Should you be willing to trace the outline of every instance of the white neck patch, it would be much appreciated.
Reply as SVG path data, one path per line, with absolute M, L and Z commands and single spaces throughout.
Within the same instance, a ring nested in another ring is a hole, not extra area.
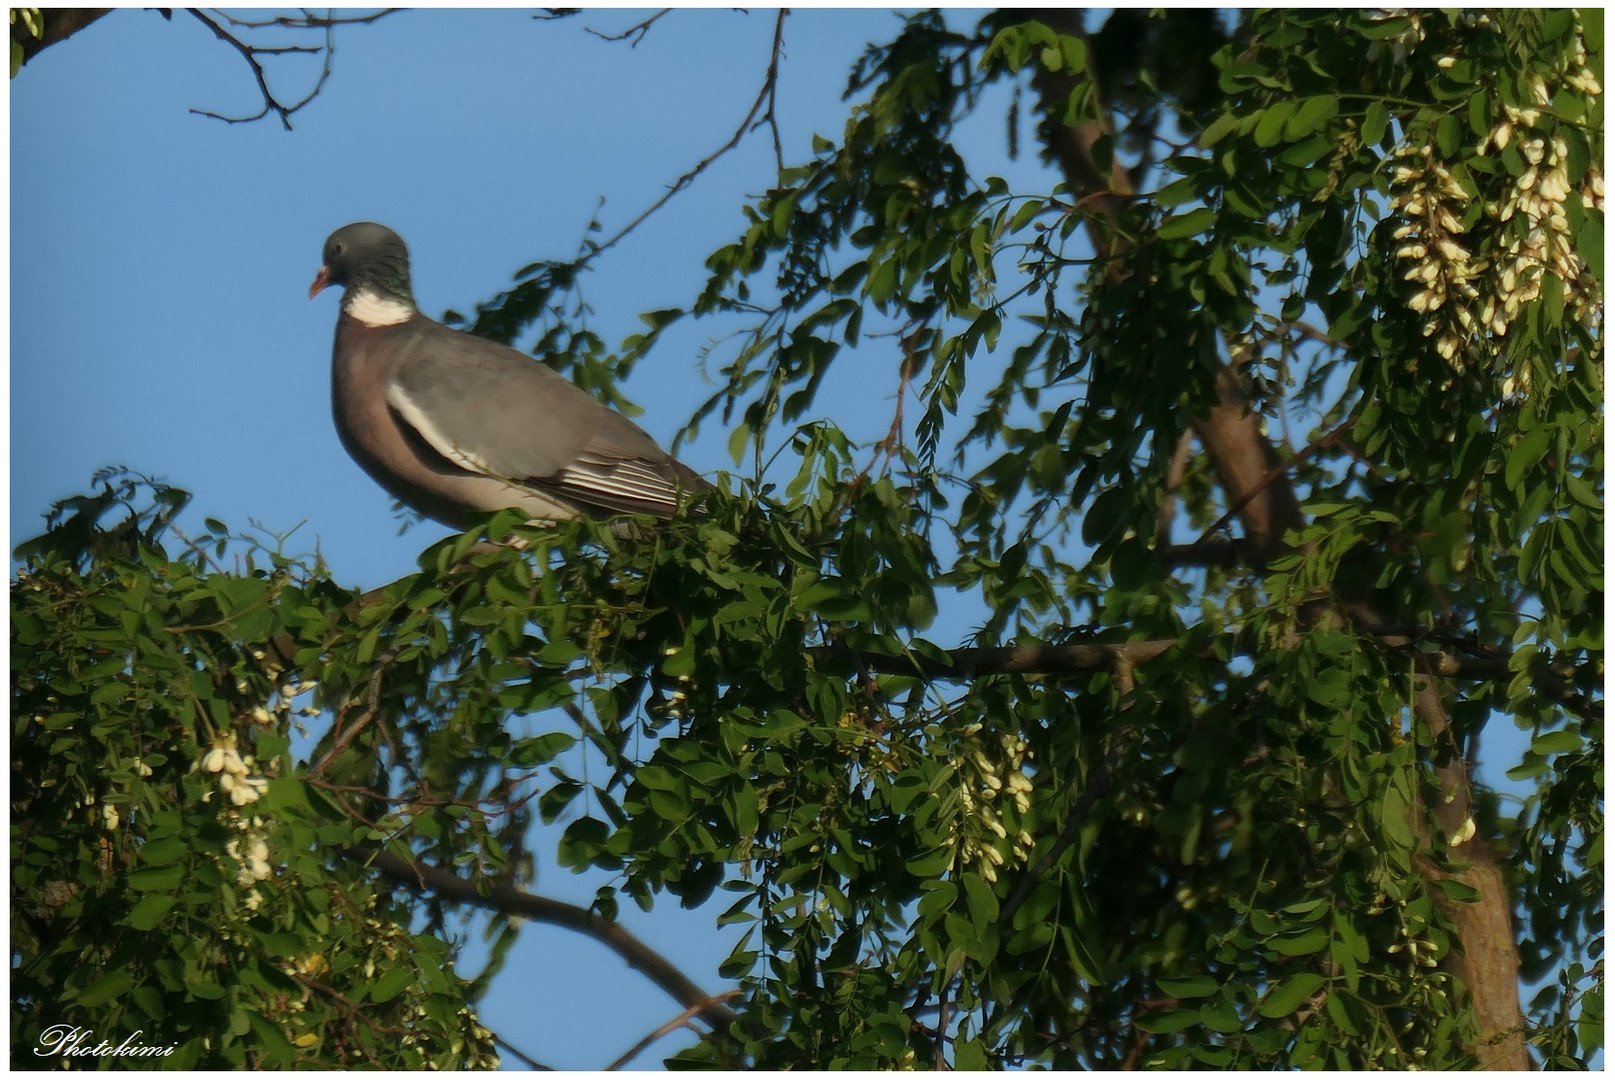
M 366 326 L 383 326 L 396 325 L 407 321 L 414 313 L 414 307 L 410 303 L 384 296 L 367 286 L 349 293 L 344 299 L 343 308 L 345 312 Z

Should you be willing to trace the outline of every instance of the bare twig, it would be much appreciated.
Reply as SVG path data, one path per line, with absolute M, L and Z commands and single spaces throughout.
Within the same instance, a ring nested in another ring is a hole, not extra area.
M 917 363 L 915 356 L 917 322 L 910 322 L 899 334 L 903 355 L 899 370 L 899 381 L 893 418 L 887 434 L 872 447 L 869 463 L 847 483 L 832 518 L 836 518 L 853 504 L 858 490 L 879 464 L 884 477 L 897 452 L 904 444 L 904 418 L 906 398 Z
M 589 27 L 584 27 L 587 32 L 608 42 L 624 41 L 632 35 L 633 39 L 629 44 L 629 48 L 635 48 L 644 38 L 653 24 L 674 9 L 664 8 L 638 23 L 617 34 L 608 34 Z
M 249 20 L 219 12 L 217 21 L 199 9 L 187 9 L 190 14 L 210 30 L 216 37 L 236 50 L 249 65 L 264 104 L 261 110 L 251 116 L 228 116 L 212 111 L 192 108 L 191 113 L 233 124 L 253 122 L 275 112 L 286 131 L 292 129 L 290 117 L 317 97 L 331 73 L 334 53 L 334 28 L 339 25 L 357 25 L 371 23 L 397 10 L 387 9 L 364 16 L 322 17 L 306 13 L 300 17 L 282 16 L 261 20 Z M 291 54 L 319 55 L 323 57 L 322 70 L 309 94 L 292 104 L 283 103 L 271 89 L 260 57 Z M 245 29 L 281 28 L 324 30 L 324 42 L 319 45 L 294 45 L 272 46 L 252 44 L 226 29 L 226 25 Z
M 373 23 L 386 16 L 402 10 L 397 8 L 387 8 L 362 16 L 317 16 L 306 11 L 300 16 L 278 15 L 270 18 L 258 20 L 245 19 L 217 9 L 213 11 L 231 25 L 251 29 L 275 28 L 294 29 L 324 29 L 342 25 L 363 25 Z
M 741 990 L 732 990 L 691 1006 L 647 1035 L 616 1060 L 606 1067 L 605 1071 L 617 1071 L 624 1067 L 656 1040 L 680 1028 L 689 1026 L 690 1020 L 708 1005 L 732 1000 L 740 996 Z
M 681 176 L 655 202 L 609 239 L 594 248 L 580 263 L 585 262 L 613 247 L 664 206 L 676 195 L 688 187 L 715 162 L 737 146 L 748 132 L 764 122 L 774 127 L 776 154 L 782 164 L 783 160 L 774 108 L 780 61 L 783 54 L 783 31 L 786 18 L 791 10 L 784 7 L 777 12 L 769 62 L 762 87 L 747 113 L 728 141 Z

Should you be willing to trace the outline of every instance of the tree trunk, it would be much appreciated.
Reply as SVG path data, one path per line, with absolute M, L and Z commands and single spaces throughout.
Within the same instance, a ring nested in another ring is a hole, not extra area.
M 1460 869 L 1448 872 L 1426 859 L 1419 866 L 1435 902 L 1455 924 L 1461 945 L 1447 961 L 1473 999 L 1479 1026 L 1478 1043 L 1467 1048 L 1484 1068 L 1518 1070 L 1531 1068 L 1519 999 L 1519 971 L 1510 897 L 1494 852 L 1482 838 L 1472 837 L 1452 851 Z M 1236 370 L 1225 367 L 1218 375 L 1219 402 L 1192 424 L 1223 489 L 1225 504 L 1237 510 L 1253 560 L 1260 565 L 1283 551 L 1285 531 L 1299 529 L 1304 522 L 1289 475 L 1275 475 L 1282 462 L 1249 406 Z M 1122 255 L 1127 240 L 1113 226 L 1136 193 L 1125 169 L 1114 159 L 1107 178 L 1093 157 L 1092 147 L 1105 130 L 1098 121 L 1069 126 L 1058 122 L 1076 81 L 1071 75 L 1043 71 L 1035 77 L 1046 145 L 1089 214 L 1089 233 L 1100 257 Z M 1444 835 L 1452 836 L 1465 826 L 1472 800 L 1466 762 L 1457 756 L 1436 770 L 1442 797 L 1433 812 Z M 1424 683 L 1417 707 L 1428 733 L 1438 738 L 1447 732 L 1447 717 L 1432 684 Z M 1027 13 L 1064 35 L 1087 38 L 1081 11 L 1041 10 Z M 1444 878 L 1459 881 L 1480 893 L 1475 902 L 1451 901 L 1434 883 Z M 1425 810 L 1415 807 L 1417 833 L 1426 845 L 1446 843 L 1423 827 Z M 1351 616 L 1374 626 L 1384 622 L 1367 605 L 1355 605 Z M 1112 272 L 1123 272 L 1115 260 Z

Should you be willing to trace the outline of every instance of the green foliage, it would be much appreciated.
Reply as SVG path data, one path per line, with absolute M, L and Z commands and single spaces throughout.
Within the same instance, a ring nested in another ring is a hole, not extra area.
M 135 1032 L 141 1045 L 171 1049 L 159 1062 L 167 1068 L 468 1067 L 496 1060 L 441 938 L 409 931 L 413 908 L 366 872 L 362 848 L 382 834 L 334 808 L 337 796 L 297 766 L 288 750 L 301 685 L 266 650 L 279 633 L 316 652 L 348 593 L 273 552 L 248 553 L 244 573 L 221 572 L 209 563 L 204 536 L 174 558 L 162 547 L 171 517 L 185 504 L 183 493 L 122 477 L 60 508 L 55 528 L 33 546 L 12 587 L 12 1038 L 19 1066 L 66 1066 L 84 1059 L 34 1055 L 46 1026 L 86 1027 L 114 1045 Z
M 504 513 L 423 553 L 420 571 L 361 599 L 278 553 L 224 574 L 222 526 L 170 559 L 161 539 L 178 497 L 162 488 L 123 525 L 97 524 L 129 491 L 76 500 L 14 582 L 14 912 L 25 932 L 13 1003 L 48 1002 L 106 1028 L 135 1008 L 166 1034 L 209 1033 L 199 1064 L 486 1063 L 467 1005 L 484 984 L 443 975 L 451 900 L 389 893 L 365 868 L 377 846 L 486 885 L 526 880 L 534 822 L 563 865 L 607 874 L 595 911 L 674 897 L 744 931 L 719 974 L 739 984 L 738 1018 L 673 1060 L 684 1067 L 1470 1067 L 1497 1053 L 1463 963 L 1493 943 L 1463 937 L 1467 911 L 1514 915 L 1521 977 L 1541 981 L 1525 1030 L 1542 1061 L 1581 1067 L 1602 1047 L 1602 204 L 1601 23 L 1566 11 L 1407 13 L 1275 10 L 1209 33 L 1201 15 L 1120 13 L 1097 35 L 996 14 L 967 34 L 924 12 L 854 69 L 849 122 L 750 206 L 686 309 L 656 311 L 616 355 L 576 323 L 573 266 L 538 264 L 478 316 L 477 329 L 507 338 L 532 325 L 582 382 L 611 381 L 681 318 L 710 321 L 720 386 L 696 419 L 731 425 L 730 450 L 751 476 L 726 479 L 701 516 L 621 536 L 587 521 L 537 530 Z M 1029 193 L 972 173 L 954 138 L 988 91 L 1005 84 L 1042 94 L 1042 130 L 1095 123 L 1098 174 L 1140 183 L 1136 199 L 1055 182 Z M 871 450 L 837 428 L 825 386 L 856 345 L 862 386 L 917 398 L 919 413 Z M 1245 493 L 1191 441 L 1233 382 L 1259 415 L 1243 437 L 1271 475 Z M 1489 762 L 1532 787 L 1517 806 L 1470 778 L 1463 805 L 1448 797 L 1489 724 L 1530 732 L 1524 759 Z M 1261 558 L 1226 540 L 1266 490 L 1292 494 L 1296 520 Z M 313 684 L 331 725 L 307 754 L 290 751 L 294 687 Z M 925 637 L 959 613 L 975 629 L 963 642 Z M 414 1047 L 376 1038 L 409 1014 Z

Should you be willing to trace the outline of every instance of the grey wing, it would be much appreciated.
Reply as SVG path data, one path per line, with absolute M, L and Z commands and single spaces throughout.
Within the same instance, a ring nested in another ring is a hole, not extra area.
M 648 434 L 531 356 L 492 342 L 438 326 L 401 358 L 388 389 L 389 404 L 436 452 L 466 471 L 549 491 L 603 509 L 671 515 L 680 495 L 706 485 L 665 453 Z

